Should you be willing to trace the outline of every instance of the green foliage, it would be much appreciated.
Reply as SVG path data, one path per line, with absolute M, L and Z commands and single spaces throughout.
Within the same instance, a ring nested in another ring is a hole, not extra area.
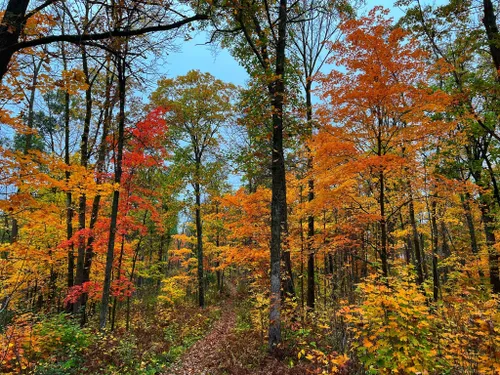
M 41 360 L 34 370 L 37 375 L 78 374 L 80 365 L 84 362 L 83 353 L 96 338 L 87 330 L 82 329 L 79 325 L 66 314 L 58 314 L 41 320 L 41 322 L 35 325 L 33 329 L 33 335 L 37 337 L 38 344 L 37 353 Z
M 254 323 L 252 317 L 256 311 L 253 311 L 253 305 L 247 300 L 241 303 L 240 303 L 237 309 L 236 321 L 236 325 L 235 327 L 236 331 L 244 332 L 250 330 L 254 328 Z

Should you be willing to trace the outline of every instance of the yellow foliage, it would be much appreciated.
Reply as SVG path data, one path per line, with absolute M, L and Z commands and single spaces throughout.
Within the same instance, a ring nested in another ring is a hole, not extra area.
M 189 276 L 183 275 L 178 275 L 167 278 L 162 281 L 162 293 L 158 298 L 170 305 L 173 305 L 187 296 L 187 288 L 191 279 Z
M 369 374 L 399 374 L 436 373 L 484 374 L 497 374 L 498 362 L 500 358 L 500 316 L 497 299 L 480 302 L 472 287 L 461 295 L 469 298 L 447 299 L 438 305 L 432 305 L 407 271 L 403 270 L 401 276 L 389 278 L 389 286 L 374 275 L 367 278 L 365 282 L 359 285 L 358 291 L 362 300 L 361 304 L 345 307 L 343 313 L 350 326 L 350 330 L 354 338 L 353 347 Z

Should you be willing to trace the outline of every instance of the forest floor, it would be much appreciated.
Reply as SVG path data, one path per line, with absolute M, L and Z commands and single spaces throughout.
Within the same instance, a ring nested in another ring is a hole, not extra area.
M 306 374 L 306 369 L 299 367 L 290 368 L 284 362 L 269 354 L 263 349 L 262 340 L 255 332 L 238 330 L 237 323 L 237 308 L 229 298 L 223 304 L 221 317 L 215 323 L 207 334 L 188 349 L 175 364 L 166 371 L 164 375 L 293 375 Z

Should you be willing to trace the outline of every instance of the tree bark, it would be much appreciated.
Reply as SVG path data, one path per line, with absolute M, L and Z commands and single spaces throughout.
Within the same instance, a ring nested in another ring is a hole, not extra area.
M 198 265 L 197 269 L 198 281 L 198 303 L 201 308 L 205 307 L 205 299 L 204 278 L 203 255 L 203 238 L 201 216 L 201 193 L 199 180 L 200 166 L 201 160 L 196 159 L 196 180 L 194 184 L 195 196 L 195 217 L 196 225 L 197 247 L 197 251 Z
M 281 340 L 281 279 L 281 267 L 280 263 L 282 242 L 282 234 L 286 227 L 287 214 L 286 195 L 286 185 L 283 142 L 283 102 L 285 89 L 283 77 L 285 72 L 285 61 L 287 13 L 287 0 L 280 0 L 279 4 L 278 27 L 278 43 L 276 47 L 276 77 L 269 90 L 273 110 L 272 121 L 273 126 L 272 137 L 272 189 L 271 212 L 271 238 L 270 253 L 271 273 L 269 329 L 268 338 L 269 349 L 274 351 Z
M 0 81 L 7 71 L 10 62 L 15 51 L 7 48 L 17 43 L 25 25 L 26 20 L 25 19 L 26 11 L 29 4 L 29 0 L 9 0 L 7 7 L 0 25 Z
M 437 204 L 434 198 L 432 198 L 431 209 L 431 217 L 432 239 L 432 246 L 433 256 L 432 260 L 433 282 L 433 297 L 434 301 L 437 301 L 439 297 L 439 284 L 438 261 L 438 252 L 439 238 L 439 234 L 436 215 L 437 215 Z
M 497 250 L 495 249 L 496 239 L 494 231 L 495 221 L 493 217 L 489 206 L 483 194 L 480 194 L 480 207 L 484 229 L 487 249 L 488 251 L 489 268 L 490 276 L 490 282 L 494 293 L 500 293 L 500 283 L 499 260 L 499 256 Z
M 387 248 L 388 238 L 386 217 L 385 208 L 385 178 L 384 173 L 382 170 L 379 174 L 379 198 L 380 220 L 379 220 L 381 235 L 381 243 L 380 254 L 382 270 L 382 276 L 384 277 L 386 284 L 388 281 L 388 253 Z
M 499 31 L 496 23 L 496 19 L 495 10 L 491 1 L 492 0 L 483 0 L 483 6 L 484 16 L 482 20 L 483 24 L 485 28 L 489 44 L 489 47 L 493 62 L 497 72 L 497 81 L 500 77 L 500 64 Z
M 500 283 L 499 260 L 499 256 L 497 250 L 495 249 L 496 239 L 495 233 L 494 233 L 496 222 L 495 216 L 492 212 L 489 196 L 484 192 L 480 192 L 479 197 L 479 204 L 484 231 L 488 255 L 490 279 L 491 286 L 494 293 L 500 293 Z M 484 181 L 482 177 L 482 169 L 477 167 L 482 165 L 482 160 L 477 152 L 471 148 L 465 148 L 471 163 L 469 167 L 472 175 L 477 185 L 485 190 L 489 190 L 489 186 Z M 482 154 L 485 154 L 485 150 L 483 150 Z M 479 160 L 481 164 L 476 163 Z
M 464 210 L 468 228 L 470 239 L 471 246 L 471 250 L 473 254 L 477 255 L 479 251 L 477 241 L 474 222 L 472 212 L 470 205 L 470 193 L 466 192 L 465 195 L 461 195 L 461 199 Z
M 70 166 L 70 113 L 70 97 L 68 92 L 65 92 L 64 97 L 64 130 L 65 142 L 64 157 L 66 166 Z M 72 195 L 71 191 L 67 191 L 66 196 L 66 225 L 67 239 L 70 240 L 73 235 L 73 228 L 72 221 L 74 212 L 72 204 Z M 68 250 L 67 286 L 71 288 L 74 284 L 74 248 L 72 243 Z M 64 47 L 62 47 L 64 69 L 67 69 Z M 69 184 L 70 176 L 70 172 L 66 170 L 65 175 L 66 183 Z
M 99 185 L 102 183 L 102 174 L 105 168 L 105 162 L 108 145 L 107 137 L 109 132 L 113 110 L 113 104 L 111 101 L 111 89 L 113 82 L 113 74 L 109 72 L 112 64 L 108 63 L 107 69 L 104 109 L 104 114 L 103 125 L 96 166 L 96 184 Z M 93 231 L 98 218 L 99 213 L 101 197 L 99 193 L 94 196 L 90 217 L 89 228 L 90 232 L 85 251 L 83 275 L 83 283 L 90 281 L 90 274 L 92 265 L 94 236 Z M 81 300 L 81 305 L 80 309 L 82 313 L 80 322 L 82 326 L 86 323 L 86 311 L 87 295 L 83 294 Z
M 124 251 L 125 237 L 126 236 L 122 235 L 120 248 L 120 252 L 118 264 L 117 273 L 119 280 L 121 277 L 122 267 L 122 263 Z M 116 316 L 116 312 L 118 300 L 119 299 L 115 296 L 113 299 L 112 311 L 111 322 L 111 330 L 112 332 L 115 328 Z
M 315 256 L 313 244 L 315 230 L 314 226 L 315 222 L 313 215 L 308 215 L 308 221 L 307 244 L 308 255 L 307 270 L 308 268 L 307 289 L 307 307 L 311 309 L 315 309 L 315 276 L 314 272 L 315 266 Z M 306 117 L 308 129 L 307 135 L 312 136 L 312 110 L 311 87 L 311 82 L 308 76 L 305 88 L 306 104 L 307 109 L 306 112 Z M 311 177 L 308 181 L 308 203 L 314 200 L 314 181 Z M 308 157 L 307 164 L 307 168 L 310 173 L 312 170 L 313 162 L 309 147 L 307 147 Z
M 409 215 L 410 223 L 412 230 L 412 242 L 414 250 L 415 256 L 415 265 L 417 273 L 417 282 L 420 286 L 424 281 L 423 261 L 422 250 L 418 231 L 416 222 L 414 205 L 413 201 L 411 185 L 408 181 L 408 186 L 410 194 L 409 211 Z
M 82 66 L 85 77 L 85 81 L 88 86 L 85 93 L 85 113 L 83 130 L 80 145 L 80 165 L 87 170 L 88 165 L 89 143 L 89 137 L 92 114 L 92 89 L 90 80 L 87 56 L 85 48 L 82 47 L 81 56 L 82 54 Z M 84 236 L 80 234 L 78 241 L 78 243 L 75 284 L 78 285 L 82 285 L 84 281 L 85 256 L 87 241 Z M 78 228 L 80 232 L 86 228 L 86 216 L 87 202 L 86 195 L 83 191 L 79 198 L 78 211 Z M 82 298 L 80 298 L 77 303 L 74 304 L 74 312 L 80 312 L 82 305 Z
M 114 255 L 114 248 L 117 225 L 117 219 L 120 193 L 119 187 L 113 192 L 113 197 L 111 213 L 111 219 L 107 252 L 106 256 L 105 273 L 100 314 L 100 329 L 103 330 L 106 326 L 110 293 L 111 277 Z M 115 173 L 114 182 L 119 186 L 121 182 L 122 170 L 122 164 L 124 141 L 125 111 L 125 95 L 126 85 L 125 66 L 125 57 L 117 57 L 117 64 L 119 91 L 119 108 L 118 134 L 117 151 L 115 163 Z

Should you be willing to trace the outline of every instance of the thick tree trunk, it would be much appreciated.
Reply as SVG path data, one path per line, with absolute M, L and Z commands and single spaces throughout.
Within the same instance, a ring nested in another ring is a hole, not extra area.
M 287 12 L 287 0 L 280 0 L 278 23 L 278 43 L 276 47 L 276 67 L 275 74 L 277 78 L 270 87 L 270 94 L 273 111 L 272 120 L 273 129 L 272 134 L 272 189 L 271 212 L 271 233 L 270 256 L 271 272 L 269 327 L 268 339 L 269 349 L 273 351 L 281 341 L 281 258 L 282 234 L 286 227 L 287 214 L 286 197 L 286 185 L 283 142 L 283 102 L 285 89 L 283 77 L 285 72 L 285 63 Z
M 111 214 L 111 219 L 107 252 L 106 256 L 105 273 L 100 314 L 100 329 L 105 329 L 108 313 L 108 308 L 110 293 L 112 267 L 113 265 L 115 238 L 116 234 L 119 200 L 120 192 L 118 187 L 113 194 Z M 115 175 L 114 182 L 119 186 L 121 182 L 122 170 L 122 164 L 124 141 L 125 111 L 125 96 L 126 84 L 125 69 L 126 65 L 123 57 L 117 57 L 117 61 L 120 105 L 119 113 L 118 130 L 117 151 L 115 163 Z
M 0 23 L 0 50 L 5 49 L 17 43 L 25 25 L 26 20 L 25 19 L 26 11 L 29 4 L 29 0 L 9 0 L 2 20 Z M 5 50 L 0 53 L 0 82 L 8 69 L 9 63 L 14 53 L 14 50 Z
M 315 231 L 314 225 L 315 221 L 313 215 L 308 215 L 307 247 L 308 257 L 307 267 L 308 271 L 307 286 L 307 307 L 311 309 L 315 309 L 315 276 L 314 272 L 315 266 L 315 256 L 313 242 Z M 306 103 L 307 108 L 306 113 L 307 124 L 308 130 L 307 134 L 312 137 L 312 110 L 311 87 L 311 82 L 308 76 L 305 89 Z M 308 182 L 308 202 L 311 202 L 314 198 L 314 181 L 311 177 Z M 309 149 L 307 149 L 308 153 L 307 168 L 309 173 L 312 171 L 313 160 Z
M 492 214 L 489 206 L 483 194 L 479 197 L 481 201 L 480 206 L 485 235 L 487 249 L 488 251 L 489 268 L 490 278 L 490 282 L 494 293 L 500 293 L 500 283 L 499 260 L 499 256 L 497 250 L 495 249 L 496 239 L 494 231 L 495 225 L 495 221 Z
M 70 157 L 69 146 L 70 140 L 70 128 L 69 103 L 70 99 L 68 93 L 65 93 L 65 107 L 64 111 L 65 121 L 64 129 L 65 135 L 65 156 L 64 156 L 66 165 L 70 166 Z M 73 234 L 73 228 L 72 221 L 74 212 L 72 204 L 72 194 L 70 190 L 66 194 L 66 236 L 68 240 L 72 238 Z M 71 244 L 68 250 L 67 281 L 67 286 L 72 287 L 74 283 L 74 251 L 73 244 Z M 70 175 L 70 171 L 65 172 L 66 183 L 69 183 Z
M 494 8 L 491 0 L 483 0 L 483 6 L 484 16 L 482 20 L 483 24 L 485 28 L 489 44 L 489 47 L 493 62 L 497 72 L 497 80 L 500 75 L 500 48 L 499 31 L 496 22 L 496 17 Z

